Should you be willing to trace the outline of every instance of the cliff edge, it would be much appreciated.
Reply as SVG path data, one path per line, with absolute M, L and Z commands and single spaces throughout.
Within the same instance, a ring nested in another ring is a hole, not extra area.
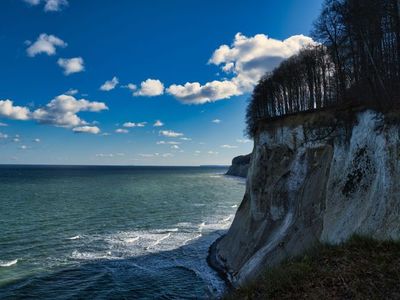
M 286 117 L 260 125 L 256 134 L 247 179 L 246 193 L 227 234 L 214 245 L 213 258 L 214 263 L 224 270 L 233 286 L 238 287 L 256 278 L 266 267 L 275 266 L 283 260 L 300 254 L 318 242 L 340 243 L 354 234 L 366 235 L 379 239 L 396 239 L 400 238 L 400 143 L 400 118 L 398 113 L 383 114 L 370 110 L 341 112 L 335 111 L 316 112 Z

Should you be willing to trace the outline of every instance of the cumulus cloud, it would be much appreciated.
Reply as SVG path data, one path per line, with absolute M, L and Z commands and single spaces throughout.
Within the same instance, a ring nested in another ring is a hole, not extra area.
M 81 72 L 85 70 L 84 66 L 84 62 L 82 58 L 80 57 L 76 57 L 74 58 L 67 59 L 65 58 L 59 58 L 57 62 L 60 67 L 64 69 L 64 74 L 68 76 L 69 75 L 75 73 Z
M 100 129 L 96 126 L 79 126 L 81 127 L 76 127 L 71 130 L 76 133 L 87 133 L 96 134 L 100 133 Z
M 84 111 L 93 112 L 98 112 L 109 109 L 103 102 L 90 101 L 85 99 L 77 99 L 70 95 L 63 94 L 54 98 L 46 105 L 31 112 L 27 107 L 15 106 L 11 100 L 0 100 L 0 116 L 16 120 L 34 120 L 39 123 L 74 129 L 72 131 L 79 132 L 100 133 L 100 129 L 95 126 L 88 126 L 88 123 L 80 118 L 77 114 Z M 19 138 L 17 135 L 14 142 L 19 142 Z M 34 142 L 39 142 L 39 139 L 35 139 Z
M 28 108 L 19 106 L 14 106 L 13 101 L 6 99 L 8 100 L 0 100 L 0 116 L 16 120 L 28 120 L 29 118 L 30 112 Z
M 64 7 L 68 6 L 68 1 L 66 0 L 22 0 L 25 2 L 33 6 L 39 5 L 40 3 L 44 3 L 44 9 L 46 12 L 50 12 L 61 11 Z
M 115 133 L 124 134 L 128 133 L 130 132 L 126 129 L 119 128 L 115 130 Z
M 153 127 L 160 127 L 164 126 L 164 123 L 162 121 L 158 120 L 157 119 L 153 125 Z
M 18 148 L 22 150 L 26 150 L 29 148 L 25 145 L 22 145 Z
M 49 35 L 45 33 L 41 33 L 43 34 L 40 34 L 36 41 L 29 46 L 26 51 L 28 56 L 33 57 L 39 54 L 44 53 L 50 56 L 56 54 L 56 47 L 60 47 L 63 48 L 67 46 L 68 45 L 64 41 L 57 37 L 53 35 Z
M 175 138 L 183 136 L 183 133 L 176 132 L 171 130 L 162 130 L 158 133 L 161 135 L 166 137 Z
M 163 83 L 159 80 L 155 79 L 148 79 L 145 81 L 141 82 L 140 89 L 134 93 L 134 96 L 145 96 L 150 97 L 162 95 L 164 92 L 164 87 Z
M 114 76 L 111 80 L 106 81 L 100 88 L 100 90 L 105 91 L 109 91 L 114 89 L 119 83 L 119 82 L 118 78 Z
M 221 121 L 220 119 L 214 119 L 213 121 L 212 119 L 212 123 L 218 124 L 222 122 Z
M 177 150 L 181 148 L 177 145 L 173 145 L 172 144 L 171 149 L 174 149 Z
M 8 137 L 8 135 L 6 134 L 4 134 L 0 132 L 0 139 L 7 139 Z
M 38 138 L 35 138 L 33 141 L 36 143 L 40 143 L 42 141 Z
M 179 85 L 173 84 L 167 89 L 167 93 L 173 96 L 185 104 L 201 104 L 209 102 L 213 102 L 218 100 L 227 99 L 233 96 L 237 96 L 242 94 L 242 92 L 235 83 L 229 80 L 219 81 L 216 80 L 202 85 L 196 81 L 192 83 L 188 82 L 183 85 Z
M 284 40 L 273 39 L 263 34 L 258 34 L 252 37 L 247 37 L 241 33 L 237 33 L 231 46 L 225 45 L 220 46 L 213 54 L 209 61 L 209 64 L 220 66 L 222 74 L 231 78 L 220 81 L 216 80 L 201 85 L 199 82 L 188 82 L 183 85 L 172 84 L 167 90 L 167 92 L 185 104 L 200 104 L 217 101 L 250 92 L 264 74 L 274 69 L 285 59 L 298 53 L 305 45 L 316 44 L 311 38 L 303 35 L 296 35 Z
M 81 119 L 76 113 L 87 111 L 92 112 L 99 112 L 103 110 L 107 110 L 109 108 L 103 102 L 89 101 L 85 99 L 76 99 L 72 96 L 63 94 L 58 96 L 49 102 L 47 105 L 32 112 L 32 118 L 40 123 L 49 124 L 62 127 L 75 127 L 80 126 L 87 125 L 87 122 Z
M 133 123 L 135 122 L 125 122 L 123 125 L 123 127 L 128 128 L 141 127 L 145 127 L 147 123 L 148 122 Z

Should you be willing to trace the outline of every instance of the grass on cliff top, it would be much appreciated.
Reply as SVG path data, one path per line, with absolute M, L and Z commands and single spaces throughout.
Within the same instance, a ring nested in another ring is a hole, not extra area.
M 338 246 L 322 245 L 302 257 L 284 263 L 280 266 L 266 272 L 258 281 L 227 296 L 226 299 L 348 299 L 400 299 L 400 242 L 386 241 L 377 241 L 369 238 L 354 236 L 348 241 Z

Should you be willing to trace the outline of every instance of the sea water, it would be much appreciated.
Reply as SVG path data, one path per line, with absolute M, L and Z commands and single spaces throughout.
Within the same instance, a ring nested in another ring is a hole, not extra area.
M 244 181 L 236 178 L 224 176 L 225 168 L 203 167 L 130 167 L 0 166 L 0 299 L 30 298 L 47 299 L 206 299 L 219 297 L 225 288 L 224 283 L 207 264 L 206 259 L 210 244 L 228 229 L 245 190 Z

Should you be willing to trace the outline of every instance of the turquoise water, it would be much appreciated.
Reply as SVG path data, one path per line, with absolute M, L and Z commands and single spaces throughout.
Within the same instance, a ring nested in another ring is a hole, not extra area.
M 224 289 L 224 284 L 214 271 L 207 266 L 206 259 L 209 245 L 228 229 L 245 189 L 243 180 L 221 175 L 226 168 L 130 167 L 34 167 L 0 166 L 0 299 L 25 298 L 60 299 L 205 299 L 218 297 Z

